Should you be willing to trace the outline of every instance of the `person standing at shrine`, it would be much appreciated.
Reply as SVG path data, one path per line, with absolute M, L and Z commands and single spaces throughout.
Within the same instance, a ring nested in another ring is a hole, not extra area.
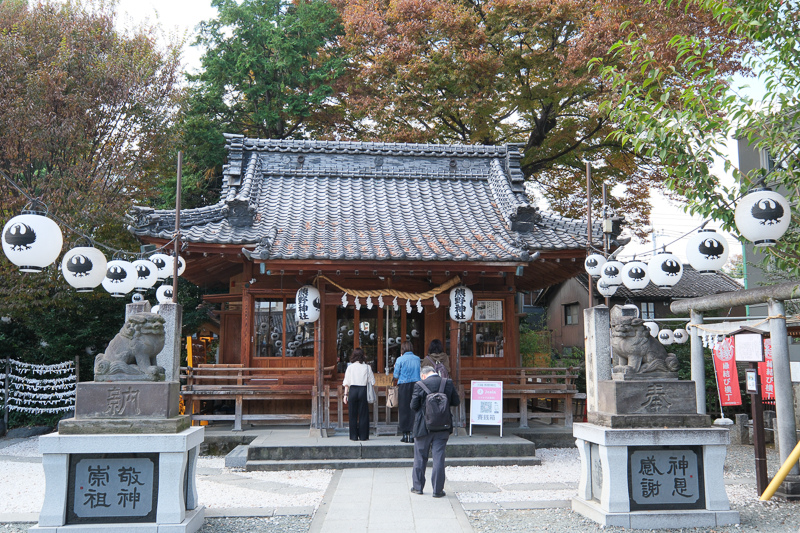
M 450 377 L 451 368 L 450 370 L 449 356 L 445 352 L 442 343 L 439 339 L 433 339 L 429 345 L 428 354 L 423 360 L 421 364 L 423 366 L 431 366 L 436 370 L 438 374 L 446 379 Z
M 425 472 L 430 451 L 433 461 L 431 479 L 434 499 L 446 496 L 444 489 L 445 477 L 445 450 L 453 425 L 450 408 L 460 404 L 460 399 L 452 380 L 439 376 L 433 367 L 425 365 L 421 368 L 422 380 L 415 384 L 410 406 L 415 415 L 413 431 L 414 443 L 414 461 L 412 475 L 412 493 L 422 495 L 425 484 Z M 441 426 L 429 426 L 427 420 L 437 411 L 442 416 L 436 417 Z M 434 403 L 426 402 L 427 397 L 434 394 L 446 396 L 446 401 L 436 403 L 436 396 L 432 396 Z M 432 413 L 425 413 L 429 409 L 433 409 Z
M 420 357 L 413 353 L 413 346 L 411 342 L 406 341 L 401 344 L 401 349 L 402 355 L 395 361 L 393 377 L 398 388 L 398 431 L 402 432 L 403 436 L 400 442 L 414 442 L 411 432 L 413 428 L 414 418 L 410 405 L 415 383 L 420 380 L 420 370 L 421 362 Z
M 344 403 L 348 404 L 349 426 L 349 435 L 351 441 L 365 441 L 369 439 L 369 420 L 368 387 L 374 387 L 375 379 L 371 366 L 365 363 L 365 355 L 362 349 L 356 347 L 352 352 L 350 360 L 351 364 L 347 367 L 343 381 L 344 391 Z

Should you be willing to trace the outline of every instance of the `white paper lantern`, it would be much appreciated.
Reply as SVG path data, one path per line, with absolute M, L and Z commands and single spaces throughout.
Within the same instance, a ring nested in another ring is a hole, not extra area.
M 63 257 L 61 266 L 62 274 L 67 283 L 76 289 L 76 292 L 92 292 L 94 288 L 100 285 L 106 275 L 107 269 L 107 260 L 101 251 L 93 247 L 77 247 L 68 251 Z
M 677 329 L 673 331 L 673 339 L 675 343 L 680 344 L 687 342 L 689 336 L 686 330 L 681 328 L 682 329 Z
M 701 274 L 708 275 L 715 274 L 727 261 L 729 251 L 726 240 L 714 230 L 701 229 L 696 233 L 690 236 L 687 244 L 686 253 L 689 263 Z
M 620 287 L 623 283 L 622 272 L 625 264 L 615 260 L 607 262 L 603 265 L 601 279 L 604 279 L 609 287 Z
M 157 289 L 156 294 L 157 301 L 161 304 L 172 303 L 173 299 L 173 286 L 170 284 L 163 284 Z
M 473 310 L 473 293 L 467 286 L 457 286 L 450 290 L 450 315 L 451 319 L 457 322 L 467 322 L 472 318 Z
M 181 277 L 184 272 L 186 267 L 186 263 L 183 257 L 182 256 L 178 256 L 178 270 L 177 275 Z M 170 272 L 170 275 L 172 275 L 172 272 Z
M 657 323 L 650 321 L 646 322 L 644 322 L 644 326 L 645 326 L 649 329 L 651 337 L 657 337 L 660 328 L 659 327 Z
M 739 232 L 756 246 L 774 246 L 777 240 L 781 238 L 790 225 L 791 215 L 790 205 L 784 197 L 768 188 L 762 188 L 751 191 L 738 202 L 735 211 L 735 223 Z
M 295 319 L 300 325 L 308 322 L 316 322 L 320 317 L 321 312 L 320 293 L 316 287 L 309 285 L 304 285 L 296 292 Z
M 154 314 L 157 314 L 160 308 L 160 305 L 156 305 L 152 307 L 150 312 Z
M 395 341 L 397 345 L 401 345 L 402 341 L 401 337 L 399 336 L 395 338 Z
M 669 345 L 673 344 L 673 332 L 668 329 L 663 329 L 658 332 L 658 339 L 661 344 L 665 345 Z
M 607 281 L 602 277 L 597 281 L 597 289 L 600 294 L 605 297 L 609 297 L 613 296 L 616 292 L 619 286 L 614 286 L 608 285 Z
M 122 297 L 133 290 L 136 280 L 136 274 L 131 263 L 126 261 L 118 260 L 113 260 L 108 262 L 104 279 L 102 281 L 102 285 L 105 290 L 110 293 L 112 297 Z
M 132 263 L 136 276 L 134 288 L 137 292 L 144 292 L 154 286 L 157 280 L 157 267 L 152 261 L 145 259 L 139 259 Z
M 650 281 L 650 277 L 648 273 L 648 268 L 646 263 L 634 259 L 623 266 L 622 276 L 623 282 L 626 287 L 634 293 L 639 292 L 646 288 Z
M 61 230 L 55 222 L 43 215 L 31 213 L 25 213 L 12 218 L 6 223 L 2 233 L 2 245 L 4 253 L 13 264 L 17 265 L 22 272 L 40 272 L 55 261 L 60 253 L 63 245 L 63 238 Z
M 648 271 L 651 281 L 659 288 L 664 289 L 668 289 L 676 285 L 681 278 L 683 273 L 683 267 L 679 258 L 673 254 L 665 251 L 663 251 L 654 255 L 648 263 Z
M 607 260 L 603 255 L 599 254 L 591 254 L 586 258 L 584 263 L 585 269 L 589 275 L 595 278 L 599 278 L 602 274 L 602 268 L 605 264 Z
M 162 253 L 150 255 L 149 260 L 154 263 L 157 269 L 157 278 L 159 281 L 163 281 L 172 275 L 173 267 L 172 257 Z

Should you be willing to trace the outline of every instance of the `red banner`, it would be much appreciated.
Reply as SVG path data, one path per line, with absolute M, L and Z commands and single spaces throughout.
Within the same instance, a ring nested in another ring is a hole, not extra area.
M 723 342 L 719 343 L 712 351 L 713 355 L 720 401 L 722 406 L 734 406 L 742 404 L 739 382 L 734 353 L 734 338 L 726 338 Z
M 758 364 L 758 370 L 761 381 L 761 395 L 763 400 L 775 400 L 774 377 L 771 341 L 769 338 L 765 338 L 763 342 L 764 352 L 764 362 Z

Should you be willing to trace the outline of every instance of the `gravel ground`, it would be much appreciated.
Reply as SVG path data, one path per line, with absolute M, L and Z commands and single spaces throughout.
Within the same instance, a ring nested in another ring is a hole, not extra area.
M 198 533 L 305 533 L 310 529 L 311 517 L 295 516 L 281 516 L 270 518 L 207 518 L 204 525 Z M 0 533 L 26 533 L 31 524 L 0 524 Z
M 542 459 L 542 466 L 494 467 L 450 467 L 447 472 L 448 482 L 459 487 L 458 496 L 462 503 L 567 500 L 576 494 L 580 463 L 577 449 L 537 449 L 537 456 Z M 198 488 L 202 504 L 212 508 L 246 507 L 318 506 L 334 471 L 248 472 L 224 468 L 224 459 L 219 457 L 201 457 L 198 461 Z M 748 446 L 729 446 L 724 477 L 736 483 L 725 485 L 732 508 L 740 512 L 741 525 L 713 529 L 717 533 L 740 532 L 778 533 L 795 532 L 800 528 L 799 504 L 776 498 L 769 502 L 759 502 L 756 497 L 753 450 Z M 42 506 L 44 485 L 36 437 L 0 449 L 0 513 L 19 512 L 38 512 Z M 467 515 L 476 533 L 493 532 L 543 532 L 560 533 L 614 531 L 628 531 L 621 528 L 603 527 L 565 508 L 540 510 L 512 510 L 468 511 Z M 279 516 L 271 518 L 208 518 L 201 533 L 242 533 L 247 532 L 296 533 L 309 531 L 311 516 Z M 0 533 L 14 533 L 27 531 L 29 524 L 0 524 Z M 774 449 L 768 447 L 768 466 L 771 476 L 779 468 L 779 458 Z M 655 530 L 656 531 L 687 532 L 709 531 L 705 529 Z
M 260 507 L 268 508 L 289 507 L 318 507 L 333 475 L 333 470 L 321 470 L 274 472 L 248 472 L 224 467 L 224 457 L 199 457 L 198 462 L 197 488 L 200 502 L 207 507 L 217 509 Z M 38 450 L 38 437 L 33 437 L 0 449 L 0 513 L 39 513 L 44 500 L 44 474 L 38 458 L 42 457 Z M 24 479 L 25 483 L 18 483 L 19 479 Z

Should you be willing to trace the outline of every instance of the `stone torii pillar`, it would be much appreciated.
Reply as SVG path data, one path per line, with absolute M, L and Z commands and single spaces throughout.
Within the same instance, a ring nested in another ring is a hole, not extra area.
M 785 463 L 797 443 L 797 426 L 795 418 L 786 325 L 783 301 L 800 298 L 800 279 L 771 286 L 712 295 L 691 299 L 675 301 L 669 306 L 672 312 L 678 314 L 692 313 L 693 323 L 696 314 L 717 309 L 767 303 L 768 308 L 774 372 L 776 412 L 778 425 L 776 437 L 778 441 L 781 462 Z M 778 494 L 794 499 L 800 498 L 800 470 L 795 463 Z M 694 379 L 694 345 L 693 343 L 692 368 Z

